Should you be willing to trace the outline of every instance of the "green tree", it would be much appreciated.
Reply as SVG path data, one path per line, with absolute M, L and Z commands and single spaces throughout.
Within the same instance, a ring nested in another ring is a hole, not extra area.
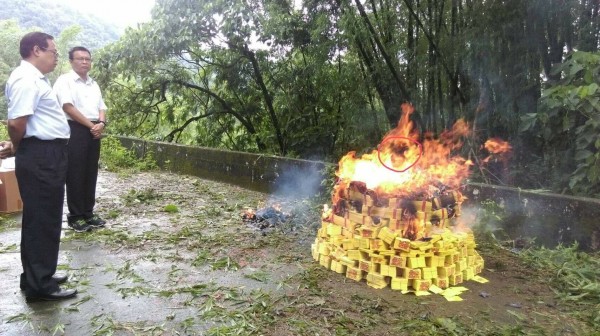
M 568 191 L 575 194 L 600 196 L 600 53 L 574 52 L 562 63 L 556 66 L 551 73 L 554 78 L 561 78 L 554 82 L 549 82 L 540 99 L 540 111 L 524 115 L 522 130 L 532 137 L 541 154 L 540 158 L 533 162 L 542 175 L 549 176 L 555 190 Z
M 0 49 L 0 120 L 6 120 L 7 116 L 7 103 L 4 94 L 6 83 L 11 72 L 17 65 L 18 67 L 21 58 L 19 54 L 19 43 L 20 39 L 26 32 L 21 29 L 15 20 L 0 20 L 0 44 L 4 47 Z
M 474 131 L 465 150 L 475 159 L 485 138 L 499 136 L 509 140 L 515 150 L 514 181 L 526 182 L 520 176 L 532 176 L 542 171 L 525 166 L 546 154 L 535 139 L 543 134 L 541 128 L 524 131 L 529 122 L 522 116 L 548 114 L 549 104 L 540 100 L 543 86 L 562 80 L 563 76 L 553 71 L 553 65 L 562 63 L 573 49 L 597 52 L 599 45 L 599 3 L 593 0 L 472 1 L 460 0 L 389 0 L 385 1 L 331 0 L 297 2 L 289 0 L 211 1 L 159 0 L 153 14 L 153 20 L 137 29 L 129 29 L 120 41 L 104 49 L 97 59 L 95 74 L 106 90 L 117 133 L 191 144 L 302 157 L 336 159 L 349 150 L 371 150 L 390 127 L 396 126 L 401 102 L 410 101 L 417 109 L 413 119 L 421 131 L 430 130 L 436 134 L 462 117 L 470 122 Z M 511 174 L 505 180 L 479 176 L 495 182 L 509 183 Z M 573 153 L 578 152 L 576 142 L 566 144 Z M 541 173 L 536 181 L 541 186 L 548 183 Z M 567 167 L 570 161 L 557 155 L 556 159 Z
M 55 38 L 55 42 L 60 55 L 58 64 L 54 71 L 48 75 L 47 75 L 51 82 L 54 82 L 60 75 L 65 73 L 71 70 L 70 63 L 68 57 L 68 51 L 78 43 L 77 38 L 81 31 L 81 27 L 77 25 L 73 25 L 68 27 L 61 31 L 59 35 Z
M 347 110 L 362 111 L 368 108 L 368 103 L 359 92 L 363 87 L 350 77 L 355 67 L 346 66 L 339 56 L 336 63 L 330 59 L 331 53 L 340 53 L 340 46 L 317 30 L 325 24 L 321 19 L 321 26 L 308 28 L 300 13 L 284 3 L 274 3 L 262 8 L 257 1 L 254 8 L 241 1 L 216 1 L 208 3 L 173 0 L 157 2 L 152 22 L 137 30 L 128 30 L 122 40 L 103 51 L 97 75 L 116 104 L 113 109 L 114 117 L 124 121 L 118 130 L 128 134 L 145 135 L 154 134 L 165 140 L 192 141 L 199 144 L 234 149 L 277 153 L 285 155 L 321 156 L 331 155 L 340 136 L 340 125 L 344 124 L 342 116 Z
M 7 117 L 7 103 L 4 94 L 4 89 L 11 72 L 20 64 L 21 57 L 19 51 L 19 44 L 22 37 L 29 32 L 39 30 L 39 28 L 31 27 L 27 29 L 23 29 L 18 25 L 16 20 L 0 20 L 0 43 L 4 46 L 0 51 L 0 85 L 1 90 L 0 95 L 0 119 L 5 120 Z M 59 63 L 54 71 L 47 75 L 52 82 L 61 74 L 70 70 L 67 53 L 70 47 L 72 47 L 81 29 L 79 26 L 71 26 L 62 31 L 59 36 L 55 38 L 56 44 L 60 54 Z

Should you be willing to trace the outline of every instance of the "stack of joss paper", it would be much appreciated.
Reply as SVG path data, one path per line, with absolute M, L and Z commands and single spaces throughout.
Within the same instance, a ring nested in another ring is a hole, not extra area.
M 311 248 L 313 258 L 323 266 L 356 281 L 366 280 L 367 285 L 376 288 L 383 288 L 389 286 L 394 290 L 409 292 L 439 291 L 472 279 L 483 270 L 484 264 L 483 258 L 478 254 L 473 234 L 469 231 L 455 230 L 456 220 L 460 215 L 460 209 L 463 198 L 459 191 L 451 191 L 439 196 L 420 200 L 393 197 L 385 198 L 348 188 L 335 203 L 332 209 L 324 210 L 321 227 Z

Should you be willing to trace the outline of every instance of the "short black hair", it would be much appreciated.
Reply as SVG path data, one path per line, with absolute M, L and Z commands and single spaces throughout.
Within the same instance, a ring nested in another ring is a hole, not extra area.
M 91 58 L 91 52 L 86 48 L 82 46 L 78 46 L 71 48 L 68 53 L 69 59 L 72 60 L 74 60 L 73 59 L 74 52 L 79 51 L 83 51 L 87 52 L 90 56 Z
M 48 34 L 41 32 L 31 32 L 22 37 L 20 43 L 20 47 L 19 51 L 22 58 L 24 59 L 30 57 L 32 53 L 34 46 L 37 46 L 44 49 L 48 48 L 48 40 L 52 40 L 55 38 Z

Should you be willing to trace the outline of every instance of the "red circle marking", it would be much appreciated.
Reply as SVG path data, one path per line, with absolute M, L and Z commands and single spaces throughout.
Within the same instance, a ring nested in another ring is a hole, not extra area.
M 384 138 L 384 139 L 380 144 L 377 149 L 378 153 L 378 158 L 381 164 L 386 168 L 394 172 L 404 172 L 412 167 L 419 161 L 421 157 L 423 152 L 421 143 L 417 141 L 407 137 L 399 136 L 389 136 L 391 137 Z M 417 145 L 419 149 L 419 154 L 416 160 L 410 165 L 407 168 L 400 170 L 395 169 L 387 166 L 382 160 L 380 155 L 381 151 L 379 149 L 382 145 L 392 139 L 404 139 L 409 141 Z

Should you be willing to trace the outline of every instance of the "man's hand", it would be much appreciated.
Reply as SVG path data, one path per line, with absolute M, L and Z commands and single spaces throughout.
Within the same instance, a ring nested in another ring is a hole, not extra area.
M 92 134 L 94 139 L 100 139 L 103 133 L 104 129 L 104 123 L 96 123 L 90 130 L 90 131 Z
M 1 141 L 0 144 L 0 159 L 4 159 L 9 157 L 14 156 L 13 147 L 12 142 L 8 141 Z

